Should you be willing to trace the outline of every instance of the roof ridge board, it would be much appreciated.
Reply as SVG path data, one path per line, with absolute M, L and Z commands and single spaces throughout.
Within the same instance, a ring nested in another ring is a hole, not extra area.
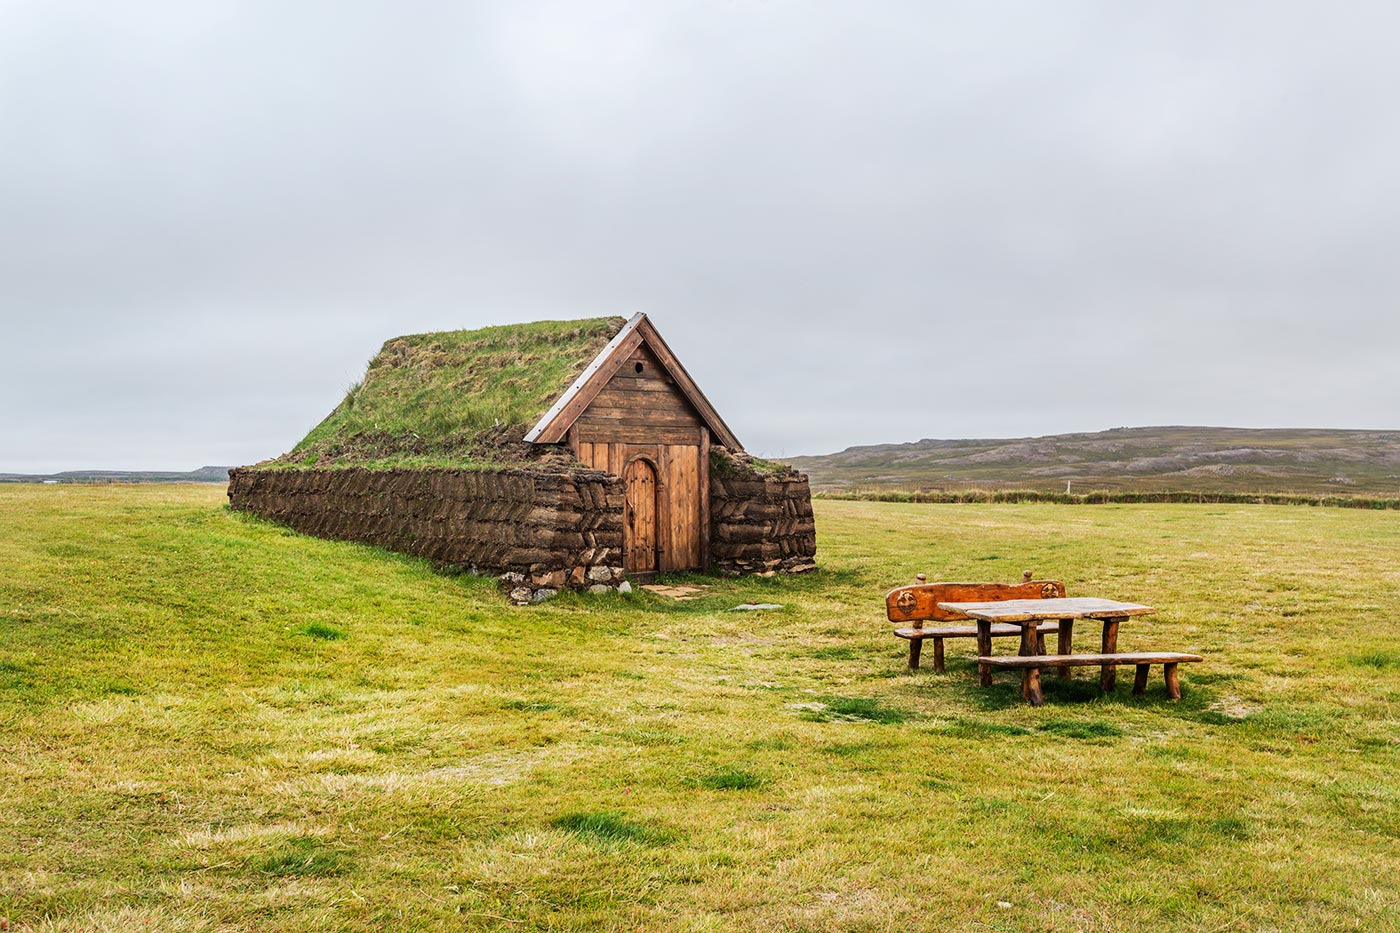
M 637 325 L 648 345 L 675 380 L 678 387 L 724 446 L 737 450 L 743 449 L 736 436 L 728 426 L 675 353 L 671 349 L 654 324 L 645 318 Z

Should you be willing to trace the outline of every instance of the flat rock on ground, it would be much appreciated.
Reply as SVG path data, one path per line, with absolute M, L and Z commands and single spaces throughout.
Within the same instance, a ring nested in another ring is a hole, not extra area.
M 698 586 L 677 585 L 673 586 L 652 584 L 653 585 L 643 585 L 641 588 L 653 593 L 678 600 L 685 600 L 698 598 L 703 595 L 706 587 Z

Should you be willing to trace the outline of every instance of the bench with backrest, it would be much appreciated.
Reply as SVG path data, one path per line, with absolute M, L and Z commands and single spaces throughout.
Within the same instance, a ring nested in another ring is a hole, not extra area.
M 978 629 L 965 615 L 940 609 L 939 602 L 986 602 L 1023 599 L 1064 598 L 1065 584 L 1060 581 L 1033 581 L 1031 571 L 1025 571 L 1021 584 L 987 583 L 926 583 L 924 574 L 919 574 L 916 585 L 896 588 L 886 595 L 887 619 L 897 624 L 906 623 L 893 634 L 910 642 L 908 668 L 918 670 L 923 640 L 931 638 L 934 642 L 934 671 L 945 672 L 944 640 L 951 638 L 978 638 Z M 995 624 L 990 627 L 991 638 L 1021 636 L 1020 625 Z M 1058 625 L 1052 622 L 1041 624 L 1039 635 L 1060 632 Z M 978 655 L 991 656 L 991 642 L 982 643 L 979 638 Z M 1059 647 L 1060 653 L 1069 653 L 1068 644 Z M 926 627 L 926 622 L 945 623 Z M 1043 643 L 1038 649 L 1044 653 Z

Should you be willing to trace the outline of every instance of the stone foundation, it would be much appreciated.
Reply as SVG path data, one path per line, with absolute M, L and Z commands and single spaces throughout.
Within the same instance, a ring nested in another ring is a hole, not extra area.
M 712 465 L 710 481 L 710 554 L 713 571 L 731 575 L 751 574 L 800 573 L 815 569 L 816 537 L 809 485 L 806 475 L 791 470 L 771 473 L 757 471 L 741 459 L 723 452 Z
M 622 582 L 622 535 L 623 485 L 618 476 L 595 470 L 540 472 L 518 469 L 476 470 L 423 469 L 371 470 L 358 468 L 314 470 L 274 470 L 243 468 L 231 470 L 228 495 L 232 509 L 253 513 L 318 537 L 366 543 L 430 559 L 440 565 L 497 576 L 514 603 L 540 600 L 566 587 L 576 589 L 614 588 Z

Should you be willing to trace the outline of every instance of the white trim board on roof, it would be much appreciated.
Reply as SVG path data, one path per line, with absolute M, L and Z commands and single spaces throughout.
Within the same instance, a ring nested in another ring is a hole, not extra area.
M 646 317 L 645 312 L 636 312 L 614 337 L 599 353 L 554 404 L 525 436 L 524 441 L 533 443 L 548 426 L 579 393 L 592 376 L 612 354 L 621 343 L 625 341 Z
M 675 386 L 687 400 L 720 444 L 734 450 L 741 450 L 742 446 L 645 314 L 635 314 L 524 438 L 531 443 L 557 443 L 563 440 L 567 431 L 613 376 L 623 361 L 623 357 L 639 345 L 648 347 Z

